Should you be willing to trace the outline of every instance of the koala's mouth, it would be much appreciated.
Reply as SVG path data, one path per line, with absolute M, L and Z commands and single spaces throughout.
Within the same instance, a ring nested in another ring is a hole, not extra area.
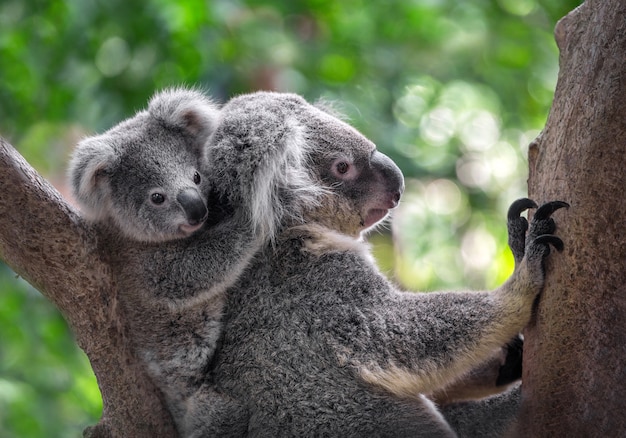
M 202 221 L 194 225 L 186 223 L 187 224 L 180 224 L 179 228 L 184 234 L 188 235 L 193 233 L 198 230 L 203 226 L 204 222 L 205 221 Z
M 366 229 L 370 228 L 385 218 L 389 212 L 391 210 L 398 206 L 398 205 L 402 191 L 402 188 L 397 191 L 386 192 L 380 196 L 367 206 L 372 208 L 368 208 L 364 217 L 362 225 Z
M 372 209 L 368 210 L 363 221 L 363 227 L 368 228 L 374 225 L 380 221 L 385 218 L 389 211 L 388 209 Z

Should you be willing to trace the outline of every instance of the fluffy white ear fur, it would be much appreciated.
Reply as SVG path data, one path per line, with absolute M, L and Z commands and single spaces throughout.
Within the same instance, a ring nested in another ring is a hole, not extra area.
M 106 140 L 102 140 L 98 137 L 91 137 L 81 141 L 70 163 L 69 172 L 73 195 L 80 203 L 86 215 L 93 219 L 98 219 L 111 210 L 111 200 L 110 187 L 108 183 L 107 169 L 109 169 L 117 163 L 118 158 L 113 148 Z
M 273 241 L 281 226 L 302 224 L 305 211 L 318 205 L 326 191 L 311 173 L 310 157 L 312 145 L 307 118 L 315 116 L 318 111 L 300 97 L 292 94 L 265 92 L 258 92 L 236 97 L 224 105 L 221 111 L 220 123 L 216 130 L 215 143 L 208 147 L 210 165 L 215 166 L 212 171 L 218 191 L 239 202 L 251 225 L 262 241 Z
M 280 149 L 280 153 L 275 157 L 265 157 L 269 162 L 259 167 L 263 171 L 255 172 L 253 184 L 246 187 L 252 192 L 244 195 L 243 199 L 249 200 L 250 217 L 254 228 L 261 234 L 270 240 L 274 237 L 276 229 L 285 213 L 284 205 L 281 201 L 279 191 L 281 187 L 288 187 L 292 185 L 293 179 L 298 178 L 299 172 L 295 169 L 290 168 L 291 165 L 299 170 L 302 157 L 303 146 L 305 142 L 301 128 L 294 123 L 286 128 L 287 133 L 283 137 L 284 143 Z M 307 173 L 301 173 L 300 178 L 304 177 Z
M 151 116 L 160 121 L 167 126 L 180 129 L 200 139 L 206 139 L 215 130 L 219 115 L 219 107 L 204 94 L 197 90 L 181 88 L 172 88 L 161 91 L 155 94 L 151 99 L 148 106 L 148 111 Z
M 242 199 L 249 199 L 250 218 L 255 229 L 267 240 L 273 241 L 280 225 L 286 223 L 295 224 L 303 221 L 303 210 L 317 205 L 320 201 L 321 196 L 326 190 L 313 180 L 308 171 L 308 150 L 309 144 L 307 140 L 306 127 L 296 120 L 288 118 L 285 121 L 285 133 L 282 137 L 282 144 L 277 155 L 264 158 L 272 162 L 259 167 L 264 171 L 255 173 L 253 184 L 247 188 L 252 191 Z M 287 194 L 291 199 L 284 199 L 283 194 Z

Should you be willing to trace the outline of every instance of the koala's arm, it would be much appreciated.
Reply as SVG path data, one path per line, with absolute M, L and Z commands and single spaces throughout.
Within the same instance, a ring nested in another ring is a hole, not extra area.
M 430 398 L 440 406 L 460 401 L 481 398 L 501 392 L 508 388 L 522 377 L 523 336 L 518 334 L 504 346 L 498 349 L 490 359 L 472 370 L 450 385 L 431 395 Z M 523 198 L 513 202 L 508 211 L 507 216 L 508 243 L 513 255 L 515 263 L 515 270 L 519 267 L 524 256 L 526 243 L 526 235 L 529 226 L 527 219 L 520 214 L 527 209 L 538 207 L 531 199 Z M 565 203 L 556 202 L 545 205 L 544 211 L 549 214 L 556 209 L 565 206 Z
M 154 373 L 167 382 L 166 386 L 182 393 L 187 381 L 200 378 L 204 368 L 215 350 L 221 331 L 221 317 L 226 289 L 239 278 L 256 251 L 258 239 L 244 218 L 234 214 L 232 220 L 204 229 L 187 239 L 156 244 L 151 243 L 127 242 L 113 255 L 114 265 L 124 280 L 123 302 L 136 326 L 135 334 L 138 346 Z
M 139 272 L 142 277 L 141 285 L 147 285 L 154 299 L 168 304 L 171 309 L 193 307 L 200 300 L 220 294 L 240 276 L 258 247 L 261 240 L 250 228 L 246 218 L 236 218 L 204 229 L 187 239 L 156 245 L 143 245 L 137 253 L 141 267 Z
M 556 202 L 544 205 L 535 213 L 526 244 L 525 254 L 514 274 L 504 285 L 492 292 L 452 292 L 417 294 L 401 293 L 391 294 L 384 321 L 375 315 L 365 315 L 371 326 L 369 332 L 381 338 L 363 348 L 359 360 L 360 376 L 369 383 L 379 386 L 399 396 L 414 396 L 418 393 L 430 393 L 445 386 L 489 358 L 495 350 L 510 341 L 529 321 L 534 300 L 544 285 L 544 261 L 550 251 L 549 244 L 560 250 L 563 245 L 561 239 L 552 235 L 556 226 L 550 215 L 557 209 L 567 204 Z
M 522 367 L 523 339 L 521 335 L 517 335 L 503 347 L 497 349 L 490 359 L 470 371 L 451 384 L 428 397 L 440 406 L 460 401 L 483 398 L 503 391 L 522 377 Z M 513 202 L 508 211 L 507 218 L 508 243 L 514 258 L 516 270 L 524 257 L 528 225 L 528 220 L 520 214 L 530 208 L 537 208 L 536 202 L 523 197 Z
M 241 405 L 212 391 L 209 383 L 200 389 L 199 384 L 205 380 L 205 374 L 215 352 L 222 329 L 221 317 L 223 310 L 225 289 L 242 273 L 254 252 L 254 246 L 257 238 L 245 221 L 234 220 L 201 231 L 188 239 L 157 244 L 136 242 L 128 242 L 113 255 L 115 268 L 121 270 L 125 289 L 122 297 L 124 308 L 132 322 L 134 343 L 151 376 L 163 393 L 181 436 L 202 436 L 204 430 L 211 432 L 210 436 L 223 436 L 218 430 L 237 430 L 247 425 L 247 414 Z

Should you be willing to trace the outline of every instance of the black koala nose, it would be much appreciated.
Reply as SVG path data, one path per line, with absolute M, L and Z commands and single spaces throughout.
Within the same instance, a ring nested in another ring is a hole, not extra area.
M 392 196 L 392 203 L 395 208 L 397 206 L 399 202 L 401 197 L 402 191 L 398 191 L 393 193 L 392 192 L 391 198 Z
M 404 190 L 404 178 L 402 173 L 398 166 L 387 156 L 375 150 L 371 158 L 371 166 L 378 171 L 382 177 L 383 181 L 386 186 L 388 191 L 392 194 L 393 202 L 397 204 Z
M 198 191 L 193 188 L 186 188 L 177 195 L 177 200 L 185 212 L 188 221 L 190 225 L 195 225 L 205 220 L 208 214 L 208 210 L 202 197 Z

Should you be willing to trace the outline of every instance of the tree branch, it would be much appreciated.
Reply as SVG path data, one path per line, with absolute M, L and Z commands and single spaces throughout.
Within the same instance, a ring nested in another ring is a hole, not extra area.
M 95 437 L 131 436 L 136 437 L 176 436 L 171 419 L 161 400 L 160 395 L 131 349 L 125 320 L 117 303 L 117 292 L 125 286 L 112 276 L 108 262 L 107 243 L 94 229 L 90 228 L 56 190 L 31 167 L 10 144 L 0 137 L 0 247 L 0 257 L 16 272 L 30 283 L 57 306 L 75 334 L 79 345 L 89 357 L 103 397 L 104 411 L 100 424 L 88 430 L 87 435 Z

